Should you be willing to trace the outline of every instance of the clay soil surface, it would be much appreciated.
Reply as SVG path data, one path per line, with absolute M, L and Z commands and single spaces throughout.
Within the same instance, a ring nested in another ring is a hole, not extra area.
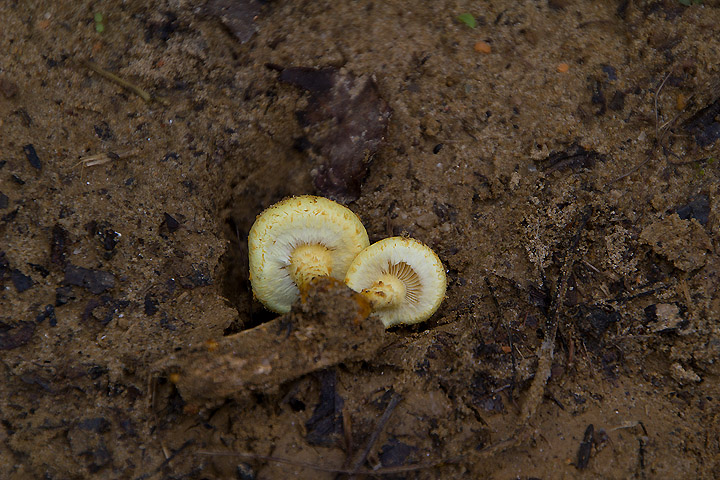
M 720 260 L 719 256 L 720 8 L 717 2 L 542 0 L 538 1 L 278 0 L 264 2 L 163 0 L 157 1 L 3 0 L 0 8 L 0 479 L 151 479 L 516 478 L 720 478 Z M 433 247 L 448 269 L 447 297 L 437 313 L 423 324 L 380 331 L 342 284 L 320 284 L 289 315 L 278 318 L 253 300 L 248 280 L 247 234 L 257 214 L 286 195 L 319 194 L 337 197 L 362 218 L 372 242 L 391 235 L 410 235 Z

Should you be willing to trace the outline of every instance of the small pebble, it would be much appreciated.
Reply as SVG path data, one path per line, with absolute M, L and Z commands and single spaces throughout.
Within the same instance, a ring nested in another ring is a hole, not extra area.
M 6 99 L 9 99 L 17 95 L 18 91 L 18 88 L 16 83 L 4 77 L 0 77 L 0 90 Z
M 475 51 L 481 53 L 486 54 L 490 54 L 492 50 L 491 46 L 486 42 L 483 41 L 479 41 L 475 43 L 474 48 Z
M 33 281 L 31 277 L 24 275 L 20 270 L 14 269 L 11 273 L 11 279 L 17 291 L 21 293 L 27 290 L 33 286 Z
M 676 98 L 676 109 L 679 111 L 683 111 L 687 105 L 687 98 L 683 93 L 679 93 Z
M 173 217 L 167 213 L 164 213 L 164 222 L 166 225 L 170 233 L 173 233 L 179 229 L 180 225 L 178 221 Z
M 41 170 L 42 166 L 41 162 L 37 154 L 33 145 L 31 144 L 26 144 L 23 148 L 27 159 L 32 167 L 38 170 Z
M 570 68 L 569 64 L 565 63 L 561 63 L 557 65 L 556 69 L 558 73 L 566 73 L 568 72 Z
M 609 81 L 613 82 L 617 80 L 617 74 L 616 70 L 613 66 L 609 65 L 604 65 L 602 66 L 602 70 L 607 76 Z

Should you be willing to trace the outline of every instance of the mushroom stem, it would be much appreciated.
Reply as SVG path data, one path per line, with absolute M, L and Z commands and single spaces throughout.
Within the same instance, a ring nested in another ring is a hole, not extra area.
M 378 310 L 394 306 L 402 302 L 405 298 L 407 289 L 405 283 L 396 276 L 386 272 L 373 285 L 368 288 L 363 290 L 362 293 L 370 302 L 373 309 Z
M 332 257 L 329 249 L 323 245 L 317 244 L 305 244 L 299 246 L 293 250 L 290 259 L 290 274 L 298 287 L 303 290 L 313 278 L 321 276 L 330 276 L 331 272 Z

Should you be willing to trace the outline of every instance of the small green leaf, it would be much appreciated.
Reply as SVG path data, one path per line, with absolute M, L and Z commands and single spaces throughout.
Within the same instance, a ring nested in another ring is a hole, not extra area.
M 477 23 L 475 18 L 472 14 L 468 13 L 463 13 L 459 15 L 458 15 L 457 19 L 468 26 L 473 29 L 477 27 Z
M 99 12 L 94 14 L 95 28 L 97 33 L 103 33 L 105 29 L 104 22 L 103 24 L 104 18 L 102 14 L 103 13 L 99 13 Z

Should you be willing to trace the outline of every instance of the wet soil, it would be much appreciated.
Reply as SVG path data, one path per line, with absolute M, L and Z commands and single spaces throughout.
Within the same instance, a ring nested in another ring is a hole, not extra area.
M 0 362 L 0 478 L 48 478 L 339 478 L 374 474 L 392 478 L 717 478 L 720 470 L 720 341 L 718 155 L 720 132 L 720 8 L 716 2 L 551 0 L 537 2 L 211 1 L 205 6 L 184 0 L 107 2 L 10 0 L 0 3 Z M 390 235 L 409 234 L 434 248 L 448 269 L 447 300 L 424 324 L 379 331 L 360 303 L 340 285 L 325 286 L 281 319 L 253 301 L 247 278 L 247 233 L 258 212 L 290 194 L 329 194 L 344 201 L 364 221 L 372 242 Z M 281 78 L 296 67 L 325 72 L 343 85 Z M 134 90 L 98 71 L 110 73 L 147 93 L 147 102 Z M 251 376 L 273 371 L 276 376 L 266 383 Z M 457 19 L 472 13 L 475 28 Z

